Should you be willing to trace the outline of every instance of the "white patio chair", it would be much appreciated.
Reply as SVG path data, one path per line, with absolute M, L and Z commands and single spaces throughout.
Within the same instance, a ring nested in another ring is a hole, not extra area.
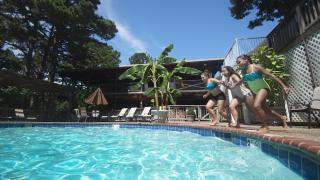
M 36 120 L 38 118 L 34 117 L 26 117 L 24 113 L 24 110 L 22 109 L 14 109 L 15 111 L 15 117 L 18 119 L 32 120 Z
M 126 112 L 128 109 L 129 108 L 122 108 L 118 115 L 114 115 L 110 117 L 116 120 L 120 120 L 124 117 Z
M 127 120 L 133 120 L 131 119 L 135 118 L 135 113 L 137 108 L 135 107 L 132 108 L 131 107 L 126 117 Z
M 152 115 L 150 114 L 149 113 L 151 109 L 151 107 L 144 107 L 144 108 L 140 115 L 138 115 L 136 116 L 142 119 L 142 120 L 146 120 L 147 119 L 151 120 Z

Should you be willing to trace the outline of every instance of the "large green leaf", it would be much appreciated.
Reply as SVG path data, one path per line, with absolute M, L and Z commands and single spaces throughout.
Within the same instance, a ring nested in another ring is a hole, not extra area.
M 141 81 L 145 83 L 148 83 L 148 80 L 149 82 L 151 77 L 150 76 L 152 72 L 151 71 L 152 66 L 151 64 L 147 64 L 143 69 L 141 73 Z
M 136 80 L 141 78 L 141 74 L 143 73 L 143 70 L 146 65 L 136 65 L 128 69 L 119 76 L 119 80 L 122 80 L 127 79 Z
M 194 68 L 188 67 L 178 67 L 177 69 L 176 67 L 174 71 L 178 73 L 185 74 L 194 75 L 198 75 L 202 72 L 199 70 Z
M 172 50 L 174 46 L 172 45 L 174 44 L 169 44 L 161 53 L 159 57 L 160 60 L 166 57 L 168 57 L 169 54 Z
M 147 89 L 144 93 L 147 97 L 154 97 L 156 91 L 159 92 L 159 88 L 149 88 L 151 89 Z

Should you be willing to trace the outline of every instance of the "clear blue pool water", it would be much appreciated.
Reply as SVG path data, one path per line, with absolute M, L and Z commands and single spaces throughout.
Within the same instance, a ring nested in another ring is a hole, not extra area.
M 28 128 L 0 128 L 0 179 L 116 179 L 213 179 L 238 179 L 251 180 L 264 179 L 292 179 L 303 179 L 287 168 L 278 161 L 263 153 L 256 147 L 241 147 L 215 137 L 206 137 L 188 132 L 180 132 L 160 130 L 134 129 L 114 129 L 106 127 L 74 128 Z

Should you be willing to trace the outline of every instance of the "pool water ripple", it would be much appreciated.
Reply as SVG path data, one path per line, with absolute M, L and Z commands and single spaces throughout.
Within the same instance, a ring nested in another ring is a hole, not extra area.
M 105 127 L 75 128 L 35 128 L 14 128 L 0 129 L 0 179 L 115 179 L 243 179 L 247 180 L 254 179 L 302 179 L 302 178 L 274 159 L 253 147 L 241 147 L 215 137 L 206 137 L 188 132 L 180 132 L 159 130 L 135 129 L 114 129 Z

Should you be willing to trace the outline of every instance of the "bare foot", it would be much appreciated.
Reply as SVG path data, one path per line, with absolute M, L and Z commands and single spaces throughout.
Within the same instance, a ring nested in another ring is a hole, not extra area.
M 267 126 L 261 126 L 258 131 L 258 133 L 265 134 L 269 132 L 269 127 Z
M 236 124 L 235 128 L 240 128 L 240 124 L 238 124 L 240 123 Z
M 229 127 L 236 127 L 237 124 L 234 122 L 232 122 Z
M 209 125 L 211 126 L 214 126 L 219 122 L 216 120 L 215 121 L 211 121 L 213 122 Z
M 288 127 L 287 122 L 287 116 L 282 116 L 281 120 L 282 119 L 283 126 L 282 124 L 283 128 L 287 128 Z

